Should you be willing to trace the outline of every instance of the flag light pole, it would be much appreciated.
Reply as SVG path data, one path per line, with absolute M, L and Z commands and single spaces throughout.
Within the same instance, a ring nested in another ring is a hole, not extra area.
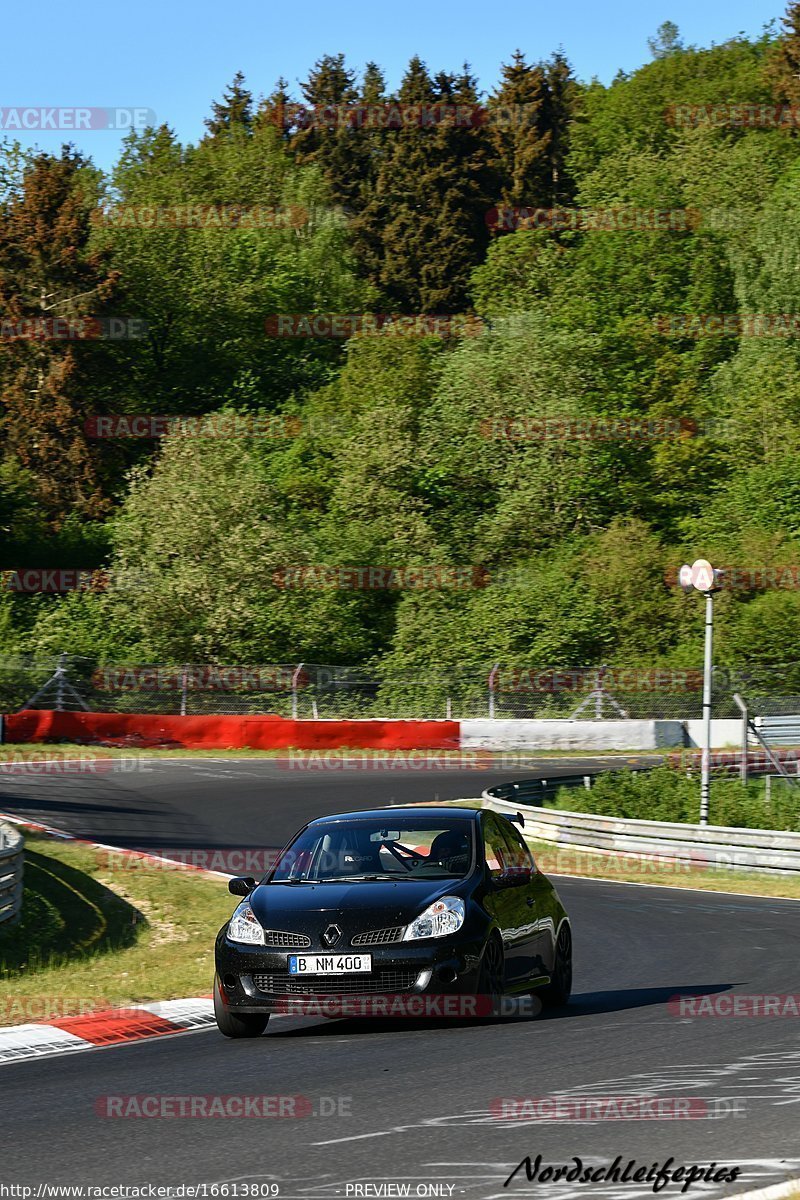
M 711 704 L 713 661 L 713 596 L 719 590 L 722 571 L 714 569 L 708 561 L 700 559 L 690 566 L 686 564 L 680 568 L 679 579 L 681 587 L 687 594 L 694 590 L 701 592 L 706 599 L 705 612 L 704 673 L 703 684 L 703 728 L 701 770 L 701 795 L 699 825 L 708 825 L 710 798 L 711 730 Z
M 708 825 L 710 793 L 711 729 L 711 692 L 713 661 L 713 590 L 705 593 L 705 632 L 703 698 L 703 739 L 701 774 L 701 799 L 699 824 Z

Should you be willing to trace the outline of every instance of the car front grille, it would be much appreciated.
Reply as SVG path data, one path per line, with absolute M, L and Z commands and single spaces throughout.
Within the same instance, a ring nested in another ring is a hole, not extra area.
M 394 993 L 411 990 L 416 982 L 420 972 L 412 970 L 384 971 L 372 976 L 358 975 L 344 975 L 327 977 L 303 978 L 286 974 L 253 974 L 253 982 L 256 988 L 263 993 L 275 995 L 324 995 Z
M 306 948 L 311 945 L 311 938 L 306 935 L 291 932 L 272 930 L 264 930 L 265 944 L 270 947 L 277 947 Z
M 353 936 L 351 940 L 351 945 L 377 945 L 397 942 L 401 940 L 404 932 L 405 927 L 401 926 L 359 933 Z

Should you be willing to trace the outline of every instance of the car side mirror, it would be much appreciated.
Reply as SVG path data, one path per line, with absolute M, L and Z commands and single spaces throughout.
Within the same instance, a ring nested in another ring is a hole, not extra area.
M 229 880 L 228 889 L 232 895 L 246 897 L 256 886 L 256 880 L 252 877 L 234 877 Z
M 532 875 L 531 867 L 520 867 L 510 869 L 500 873 L 492 878 L 496 887 L 503 889 L 526 885 L 530 883 Z

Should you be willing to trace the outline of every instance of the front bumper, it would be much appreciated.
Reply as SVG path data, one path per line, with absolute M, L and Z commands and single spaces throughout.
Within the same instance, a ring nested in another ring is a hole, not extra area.
M 298 1011 L 316 1001 L 350 1001 L 352 1009 L 371 996 L 474 995 L 477 991 L 483 940 L 443 938 L 418 943 L 404 942 L 363 947 L 363 952 L 372 954 L 372 971 L 369 975 L 289 977 L 288 959 L 292 951 L 246 946 L 230 941 L 222 930 L 216 942 L 216 968 L 220 983 L 220 1000 L 238 1013 L 260 1013 Z M 319 946 L 303 951 L 308 954 L 331 953 Z

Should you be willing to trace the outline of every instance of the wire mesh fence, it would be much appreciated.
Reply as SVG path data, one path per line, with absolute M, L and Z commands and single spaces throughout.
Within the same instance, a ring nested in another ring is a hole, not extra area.
M 76 711 L 178 714 L 275 714 L 310 719 L 383 718 L 548 718 L 598 720 L 613 718 L 688 720 L 702 715 L 702 672 L 695 669 L 611 665 L 570 668 L 519 667 L 501 664 L 457 669 L 432 666 L 424 672 L 382 673 L 352 666 L 306 663 L 246 665 L 200 664 L 156 665 L 127 664 L 103 665 L 88 657 L 65 654 L 49 657 L 18 655 L 0 656 L 0 711 L 8 713 L 30 708 Z M 745 694 L 753 712 L 776 715 L 800 712 L 800 663 L 714 668 L 711 709 L 715 718 L 738 717 L 733 692 Z

